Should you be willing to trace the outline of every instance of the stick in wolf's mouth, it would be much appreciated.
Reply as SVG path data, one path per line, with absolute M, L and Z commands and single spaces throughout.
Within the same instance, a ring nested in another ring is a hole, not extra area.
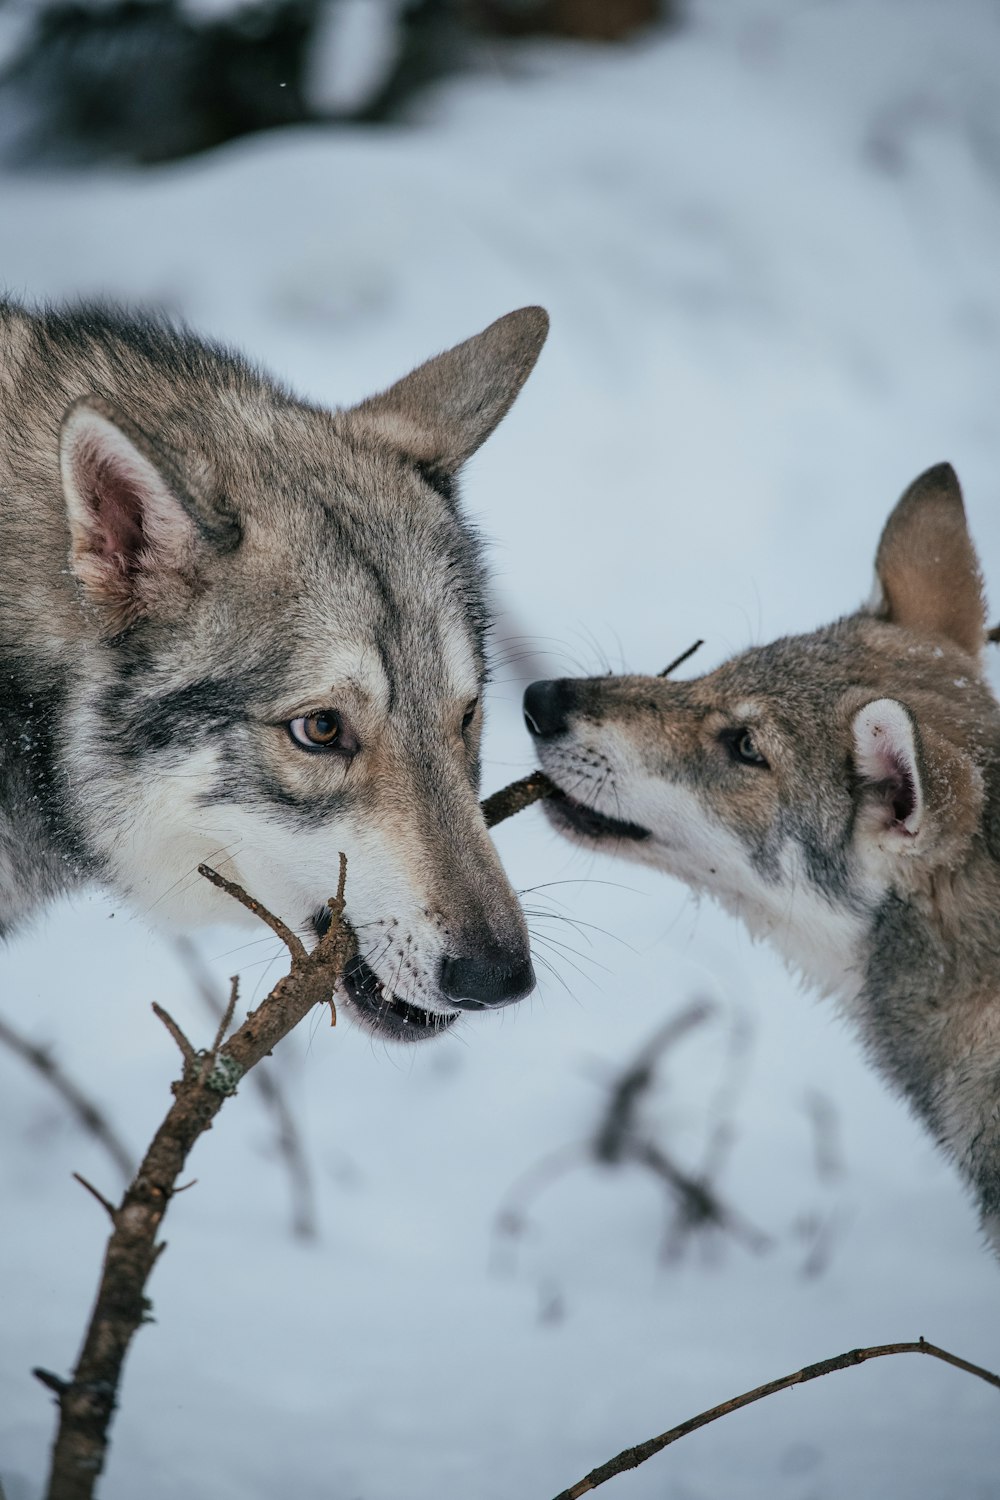
M 537 801 L 552 795 L 558 790 L 553 783 L 541 770 L 537 770 L 482 800 L 481 807 L 486 824 L 490 828 L 523 810 Z

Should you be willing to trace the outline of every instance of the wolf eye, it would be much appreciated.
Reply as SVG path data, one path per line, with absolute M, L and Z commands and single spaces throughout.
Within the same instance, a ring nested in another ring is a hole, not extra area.
M 290 736 L 300 746 L 309 750 L 335 749 L 352 755 L 358 746 L 346 729 L 340 715 L 333 710 L 323 710 L 316 713 L 294 719 L 287 724 Z
M 478 704 L 478 698 L 475 698 L 468 706 L 463 716 L 461 728 L 464 734 L 472 724 Z
M 757 747 L 750 729 L 742 728 L 723 730 L 719 737 L 733 760 L 745 764 L 768 768 L 769 763 Z

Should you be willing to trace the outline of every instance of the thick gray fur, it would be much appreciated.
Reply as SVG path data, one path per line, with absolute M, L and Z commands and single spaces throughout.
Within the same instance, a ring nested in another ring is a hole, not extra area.
M 35 311 L 0 300 L 0 933 L 9 932 L 47 901 L 92 879 L 104 882 L 142 913 L 184 923 L 236 915 L 194 872 L 199 861 L 215 864 L 297 928 L 308 932 L 335 887 L 340 849 L 349 855 L 348 912 L 385 997 L 444 1024 L 455 1010 L 441 989 L 441 963 L 485 953 L 530 975 L 523 919 L 482 823 L 477 801 L 488 601 L 480 544 L 457 504 L 457 470 L 503 417 L 537 358 L 548 324 L 541 308 L 514 312 L 357 408 L 330 412 L 298 399 L 243 358 L 163 321 L 97 306 Z M 331 751 L 298 741 L 288 727 L 325 710 L 344 715 L 344 732 Z
M 701 678 L 676 683 L 655 677 L 606 678 L 535 685 L 525 699 L 544 769 L 568 795 L 546 804 L 557 827 L 590 848 L 596 845 L 657 866 L 722 902 L 823 992 L 836 996 L 858 1029 L 875 1066 L 907 1100 L 975 1192 L 987 1236 L 1000 1252 L 1000 709 L 985 677 L 986 619 L 979 563 L 968 533 L 959 485 L 949 465 L 938 465 L 912 484 L 886 523 L 876 560 L 879 591 L 873 604 L 822 629 L 746 651 Z

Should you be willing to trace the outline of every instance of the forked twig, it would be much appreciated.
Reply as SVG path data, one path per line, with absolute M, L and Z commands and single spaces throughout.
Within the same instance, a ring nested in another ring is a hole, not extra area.
M 676 1205 L 677 1230 L 682 1234 L 711 1227 L 730 1233 L 757 1254 L 769 1247 L 770 1238 L 724 1202 L 706 1170 L 696 1175 L 680 1166 L 667 1149 L 658 1143 L 641 1122 L 641 1105 L 654 1084 L 657 1065 L 664 1054 L 693 1029 L 703 1024 L 712 1015 L 713 1007 L 705 1001 L 695 1001 L 666 1022 L 643 1047 L 615 1082 L 602 1120 L 592 1142 L 593 1158 L 610 1166 L 632 1161 L 650 1171 L 667 1186 Z
M 156 1002 L 153 1002 L 151 1007 L 156 1017 L 160 1020 L 176 1043 L 186 1064 L 192 1063 L 196 1055 L 195 1049 L 179 1025 L 167 1011 Z
M 316 1239 L 318 1233 L 314 1185 L 308 1157 L 294 1114 L 277 1077 L 270 1067 L 260 1067 L 253 1070 L 251 1081 L 274 1121 L 276 1149 L 287 1169 L 291 1190 L 293 1235 L 304 1240 Z M 174 944 L 175 950 L 208 1010 L 217 1021 L 222 1017 L 224 1008 L 216 992 L 213 980 L 195 946 L 186 937 L 178 937 Z
M 100 1203 L 114 1223 L 116 1212 L 114 1205 L 88 1180 L 79 1173 L 74 1171 L 71 1176 L 89 1193 Z
M 228 1040 L 224 1039 L 236 1001 L 236 985 L 211 1050 L 193 1054 L 185 1037 L 183 1077 L 173 1086 L 173 1101 L 119 1207 L 110 1209 L 114 1221 L 91 1321 L 72 1378 L 61 1388 L 58 1375 L 44 1380 L 58 1395 L 59 1418 L 46 1500 L 90 1500 L 103 1467 L 125 1356 L 133 1337 L 149 1311 L 144 1289 L 163 1244 L 156 1237 L 189 1154 L 241 1080 L 317 1004 L 328 1000 L 347 960 L 356 952 L 354 934 L 343 918 L 346 863 L 342 855 L 338 893 L 329 903 L 334 919 L 311 953 L 291 934 L 292 969 Z M 258 915 L 280 935 L 289 929 L 231 883 L 215 877 L 213 881 Z M 184 1036 L 174 1022 L 170 1034 Z
M 917 1342 L 901 1343 L 855 1349 L 811 1365 L 724 1402 L 649 1440 L 624 1451 L 592 1471 L 583 1479 L 557 1496 L 555 1500 L 577 1500 L 617 1475 L 638 1466 L 677 1440 L 722 1417 L 775 1393 L 872 1359 L 891 1355 L 913 1353 L 930 1355 L 1000 1388 L 1000 1376 L 927 1342 L 922 1336 Z
M 306 957 L 306 950 L 300 938 L 285 923 L 239 886 L 206 864 L 199 864 L 198 873 L 227 894 L 270 927 L 286 946 L 294 960 Z
M 662 1056 L 687 1034 L 703 1024 L 711 1016 L 713 1007 L 705 1001 L 695 1001 L 667 1021 L 642 1047 L 634 1059 L 617 1079 L 611 1092 L 606 1110 L 593 1140 L 593 1153 L 597 1159 L 606 1163 L 616 1163 L 626 1154 L 636 1135 L 636 1118 L 638 1107 L 653 1085 L 657 1066 Z
M 207 1057 L 203 1062 L 203 1073 L 207 1076 L 214 1066 L 224 1039 L 232 1022 L 238 1000 L 239 988 L 238 975 L 233 975 L 230 980 L 230 994 L 225 1008 L 220 1018 L 216 1034 Z
M 613 1084 L 606 1106 L 591 1137 L 548 1153 L 517 1179 L 498 1209 L 494 1223 L 494 1245 L 512 1241 L 525 1230 L 529 1204 L 545 1189 L 568 1172 L 595 1162 L 609 1168 L 633 1163 L 649 1171 L 668 1188 L 675 1209 L 678 1234 L 713 1228 L 730 1234 L 757 1254 L 770 1246 L 770 1238 L 722 1200 L 707 1170 L 697 1176 L 681 1167 L 653 1137 L 641 1120 L 641 1106 L 654 1084 L 657 1065 L 666 1052 L 709 1018 L 713 1007 L 705 1001 L 695 1001 L 667 1021 L 642 1048 Z M 494 1250 L 494 1264 L 499 1265 L 499 1254 Z

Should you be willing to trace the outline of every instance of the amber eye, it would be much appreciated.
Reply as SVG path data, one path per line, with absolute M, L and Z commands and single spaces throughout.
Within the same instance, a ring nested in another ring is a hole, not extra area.
M 324 710 L 317 713 L 292 720 L 288 724 L 289 733 L 296 743 L 308 749 L 344 748 L 344 737 L 343 726 L 340 716 L 332 710 Z
M 769 763 L 757 747 L 752 733 L 747 727 L 724 730 L 719 737 L 733 759 L 738 762 L 763 768 L 769 768 Z
M 462 731 L 464 735 L 473 722 L 478 704 L 478 697 L 468 705 L 462 719 Z

